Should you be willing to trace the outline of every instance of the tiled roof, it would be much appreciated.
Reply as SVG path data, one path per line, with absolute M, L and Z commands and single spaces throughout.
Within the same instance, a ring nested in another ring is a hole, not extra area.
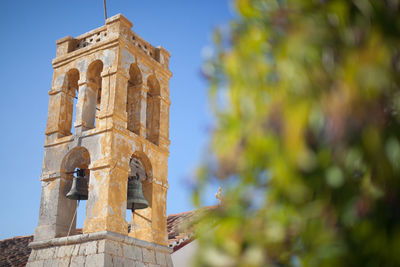
M 28 260 L 30 253 L 31 249 L 27 246 L 33 239 L 33 235 L 28 236 L 20 236 L 0 241 L 0 266 L 5 266 L 20 267 L 25 266 Z
M 192 240 L 192 233 L 188 230 L 190 226 L 189 225 L 193 218 L 195 211 L 191 211 L 187 212 L 182 213 L 169 215 L 167 219 L 168 246 L 175 251 L 182 247 L 188 243 Z
M 203 209 L 169 215 L 167 219 L 168 245 L 174 252 L 181 248 L 193 240 L 193 235 L 190 230 L 190 226 L 194 221 L 196 213 L 197 215 L 201 210 L 212 208 L 211 206 Z M 0 266 L 20 267 L 25 266 L 28 260 L 31 250 L 28 245 L 33 239 L 33 234 L 28 236 L 20 236 L 3 240 L 0 240 Z M 79 229 L 77 229 L 79 234 Z
M 194 237 L 194 232 L 193 227 L 196 221 L 196 219 L 201 213 L 211 209 L 215 209 L 217 206 L 209 206 L 200 209 L 181 213 L 169 215 L 167 219 L 168 244 L 171 249 L 172 247 L 174 252 L 178 250 L 184 246 L 192 241 Z

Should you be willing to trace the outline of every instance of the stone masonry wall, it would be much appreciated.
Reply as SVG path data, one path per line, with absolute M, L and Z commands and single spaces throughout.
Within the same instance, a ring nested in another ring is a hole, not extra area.
M 173 267 L 169 248 L 163 246 L 122 235 L 110 232 L 102 232 L 91 234 L 85 234 L 67 237 L 57 238 L 47 241 L 34 242 L 30 244 L 32 251 L 27 266 L 32 267 L 57 266 L 122 266 L 155 267 Z

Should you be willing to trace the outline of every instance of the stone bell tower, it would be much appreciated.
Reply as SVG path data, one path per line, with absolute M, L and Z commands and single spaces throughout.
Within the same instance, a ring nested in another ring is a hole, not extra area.
M 136 266 L 172 266 L 169 249 L 167 245 L 166 217 L 167 175 L 169 148 L 169 80 L 172 75 L 169 69 L 169 52 L 161 47 L 154 47 L 131 30 L 132 23 L 120 14 L 106 20 L 106 25 L 74 38 L 68 36 L 57 41 L 57 55 L 52 62 L 54 71 L 52 85 L 49 95 L 49 104 L 44 157 L 41 179 L 42 189 L 39 222 L 35 230 L 34 240 L 30 245 L 32 252 L 27 266 Z M 86 202 L 86 214 L 82 230 L 76 229 L 76 211 L 77 201 L 65 197 L 71 188 L 74 172 L 78 168 L 83 170 L 88 182 L 88 198 Z M 134 211 L 130 222 L 126 221 L 128 179 L 138 167 L 145 174 L 140 177 L 144 196 L 149 204 L 148 208 Z

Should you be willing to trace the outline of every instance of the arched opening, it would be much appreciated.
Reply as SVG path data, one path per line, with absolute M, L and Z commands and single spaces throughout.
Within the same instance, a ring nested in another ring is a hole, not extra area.
M 101 107 L 102 84 L 102 80 L 101 73 L 103 69 L 103 64 L 101 60 L 96 60 L 89 65 L 87 73 L 87 77 L 88 85 L 92 90 L 91 94 L 88 94 L 87 104 L 89 108 L 88 109 L 89 113 L 87 119 L 88 117 L 88 122 L 89 128 L 95 128 L 96 124 L 96 119 L 100 111 Z
M 126 218 L 128 225 L 128 232 L 130 236 L 136 237 L 140 236 L 144 229 L 151 230 L 151 218 L 150 213 L 152 205 L 152 173 L 151 164 L 148 158 L 142 153 L 138 152 L 133 155 L 130 160 L 130 174 L 128 180 L 128 184 L 130 179 L 137 178 L 141 184 L 142 190 L 142 196 L 147 202 L 148 208 L 132 210 L 127 206 Z M 129 192 L 128 194 L 128 200 L 129 198 Z
M 76 111 L 76 107 L 79 89 L 78 85 L 78 81 L 80 77 L 78 69 L 71 69 L 66 73 L 65 80 L 65 96 L 64 107 L 63 111 L 60 115 L 63 117 L 62 120 L 64 123 L 64 131 L 66 136 L 69 135 L 74 134 L 75 130 L 73 126 L 73 122 L 75 121 Z
M 136 64 L 131 64 L 129 71 L 129 78 L 127 88 L 127 104 L 126 108 L 127 114 L 127 129 L 130 131 L 135 133 L 139 135 L 140 133 L 140 127 L 141 105 L 141 95 L 140 97 L 142 82 L 142 76 L 140 70 Z
M 90 161 L 90 155 L 87 149 L 83 147 L 76 147 L 66 155 L 62 162 L 61 169 L 61 175 L 63 179 L 67 181 L 64 188 L 62 196 L 63 200 L 68 203 L 68 210 L 62 212 L 61 214 L 64 218 L 63 220 L 67 222 L 69 226 L 68 228 L 67 235 L 79 234 L 83 226 L 86 215 L 86 201 L 80 200 L 74 200 L 78 198 L 71 199 L 70 195 L 74 188 L 74 180 L 76 181 L 81 178 L 79 186 L 85 185 L 87 191 L 88 187 L 90 178 L 90 172 L 88 168 Z M 82 192 L 79 187 L 77 191 Z M 87 193 L 87 197 L 90 192 L 86 191 Z M 77 206 L 79 201 L 79 206 Z
M 151 142 L 158 145 L 159 136 L 160 118 L 160 86 L 158 81 L 154 75 L 150 75 L 147 81 L 148 90 L 147 97 L 146 120 L 146 138 Z

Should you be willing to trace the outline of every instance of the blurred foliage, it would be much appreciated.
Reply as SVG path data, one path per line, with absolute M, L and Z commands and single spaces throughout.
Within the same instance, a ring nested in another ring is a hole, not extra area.
M 229 30 L 216 30 L 215 35 L 215 54 L 205 62 L 203 71 L 210 83 L 211 104 L 216 116 L 216 127 L 211 141 L 209 157 L 199 172 L 194 198 L 199 206 L 208 184 L 217 181 L 223 184 L 224 196 L 223 204 L 203 217 L 198 227 L 199 250 L 195 266 L 400 266 L 400 5 L 398 0 L 236 0 L 237 17 L 230 23 Z

